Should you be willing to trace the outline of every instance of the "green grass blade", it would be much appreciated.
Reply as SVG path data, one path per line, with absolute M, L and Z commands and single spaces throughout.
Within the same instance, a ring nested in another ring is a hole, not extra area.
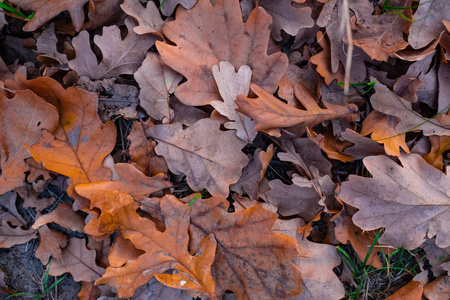
M 380 230 L 376 235 L 374 240 L 369 250 L 366 255 L 366 256 L 364 260 L 363 266 L 366 266 L 368 260 L 372 252 L 374 247 L 378 240 L 380 236 L 383 231 L 384 230 Z
M 67 275 L 68 274 L 64 274 L 64 276 L 63 276 L 59 279 L 56 281 L 49 287 L 43 292 L 47 292 L 51 290 L 52 289 L 63 280 L 64 280 L 64 279 Z
M 160 10 L 163 5 L 164 4 L 166 0 L 163 0 L 158 8 Z

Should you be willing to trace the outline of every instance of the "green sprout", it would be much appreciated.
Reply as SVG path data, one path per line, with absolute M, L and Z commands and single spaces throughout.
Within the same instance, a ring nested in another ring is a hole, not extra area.
M 47 286 L 50 266 L 50 262 L 49 262 L 43 278 L 42 287 L 43 285 L 43 293 L 40 295 L 38 295 L 30 293 L 16 293 L 9 296 L 6 299 L 17 296 L 24 296 L 22 295 L 34 297 L 35 300 L 40 299 L 44 297 L 48 292 L 56 286 L 65 278 L 67 274 L 66 274 L 62 277 L 56 281 L 49 287 Z
M 363 83 L 350 83 L 349 86 L 363 86 L 370 87 L 369 89 L 362 94 L 363 95 L 370 91 L 373 87 L 375 85 L 375 81 L 371 81 L 373 82 Z M 338 84 L 341 88 L 342 87 L 346 84 L 343 82 L 338 82 Z
M 164 4 L 166 0 L 163 0 L 158 8 L 160 10 L 163 5 Z
M 31 20 L 34 16 L 35 14 L 33 13 L 28 16 L 25 15 L 19 11 L 14 8 L 7 0 L 2 0 L 4 1 L 0 1 L 0 9 L 1 7 L 4 11 L 6 13 L 11 16 L 21 19 L 27 20 Z
M 408 7 L 404 7 L 390 6 L 389 5 L 390 0 L 386 0 L 383 5 L 382 9 L 389 13 L 393 13 L 412 23 L 415 21 L 410 18 L 409 18 L 400 12 L 395 10 L 404 10 L 417 8 L 424 3 Z

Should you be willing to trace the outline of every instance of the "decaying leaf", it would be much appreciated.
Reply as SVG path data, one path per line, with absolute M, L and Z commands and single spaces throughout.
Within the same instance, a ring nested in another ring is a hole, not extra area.
M 66 246 L 68 241 L 66 236 L 62 233 L 53 229 L 49 229 L 47 225 L 42 225 L 38 230 L 40 238 L 40 242 L 35 254 L 37 258 L 41 260 L 42 264 L 46 265 L 49 262 L 50 256 L 60 261 L 62 257 L 62 249 Z
M 364 164 L 374 178 L 366 178 L 350 175 L 348 182 L 344 182 L 339 196 L 344 202 L 360 209 L 353 217 L 354 223 L 365 230 L 374 230 L 382 227 L 386 228 L 382 241 L 396 247 L 404 246 L 408 249 L 414 249 L 420 246 L 425 240 L 426 236 L 431 237 L 436 235 L 436 244 L 440 247 L 450 247 L 450 206 L 450 177 L 432 167 L 421 157 L 416 154 L 401 154 L 400 158 L 403 168 L 385 156 L 371 156 L 364 159 Z
M 288 62 L 287 58 L 283 53 L 278 52 L 268 56 L 267 51 L 271 18 L 262 8 L 254 8 L 245 24 L 242 19 L 238 0 L 227 1 L 219 0 L 213 6 L 209 0 L 200 0 L 193 9 L 187 10 L 180 7 L 177 11 L 175 21 L 166 23 L 163 29 L 163 34 L 177 45 L 174 46 L 160 42 L 155 43 L 164 62 L 170 67 L 187 78 L 187 82 L 183 83 L 175 90 L 175 94 L 179 100 L 185 104 L 195 106 L 210 104 L 214 100 L 220 99 L 220 95 L 212 73 L 212 67 L 222 61 L 228 61 L 237 69 L 243 65 L 248 65 L 252 71 L 252 83 L 259 85 L 271 93 L 277 89 L 278 82 L 287 68 Z
M 140 66 L 145 57 L 147 51 L 154 43 L 157 37 L 145 36 L 139 36 L 133 30 L 133 22 L 127 18 L 125 22 L 129 33 L 122 41 L 120 29 L 115 25 L 103 28 L 103 34 L 94 36 L 94 41 L 102 53 L 103 59 L 98 65 L 96 56 L 90 47 L 89 38 L 89 32 L 83 31 L 71 41 L 76 52 L 76 58 L 69 62 L 69 67 L 77 72 L 79 76 L 86 76 L 93 80 L 109 78 L 123 74 L 133 74 Z
M 299 124 L 312 127 L 323 121 L 338 118 L 345 118 L 352 122 L 356 117 L 357 107 L 353 104 L 343 106 L 326 103 L 326 109 L 320 108 L 304 87 L 300 84 L 295 84 L 294 91 L 296 96 L 306 109 L 304 110 L 297 109 L 281 101 L 257 85 L 251 85 L 252 90 L 259 98 L 254 99 L 239 95 L 235 103 L 238 105 L 238 110 L 253 119 L 259 121 L 255 128 L 256 131 L 268 131 L 272 134 L 276 134 L 278 128 L 287 127 Z
M 139 0 L 125 0 L 121 6 L 122 10 L 123 10 L 129 15 L 135 18 L 139 22 L 139 26 L 133 28 L 134 32 L 141 35 L 143 34 L 150 33 L 162 37 L 162 28 L 165 22 L 161 18 L 160 14 L 157 7 L 155 3 L 151 1 L 147 2 L 147 6 L 144 8 Z
M 209 234 L 213 234 L 217 242 L 216 256 L 212 267 L 213 277 L 216 283 L 217 296 L 221 298 L 226 290 L 232 290 L 238 299 L 264 299 L 283 298 L 295 295 L 300 291 L 301 279 L 299 270 L 291 261 L 298 253 L 297 247 L 291 238 L 275 232 L 271 229 L 278 216 L 259 205 L 231 214 L 227 212 L 228 203 L 225 199 L 217 197 L 206 199 L 196 199 L 191 208 L 191 225 L 189 230 L 191 238 L 190 247 L 194 252 L 199 249 L 200 243 Z
M 5 221 L 3 221 L 0 227 L 0 248 L 9 248 L 15 245 L 25 243 L 37 237 L 37 231 L 33 229 L 27 230 L 22 229 L 21 227 L 17 227 L 13 228 Z
M 82 233 L 84 232 L 84 227 L 85 223 L 84 220 L 85 218 L 77 212 L 73 210 L 72 205 L 65 203 L 59 203 L 56 209 L 49 213 L 41 216 L 35 220 L 35 222 L 31 228 L 37 229 L 46 224 L 54 222 L 63 227 L 70 230 L 75 231 Z
M 180 174 L 185 174 L 187 182 L 193 190 L 200 191 L 205 188 L 213 195 L 220 195 L 227 198 L 229 192 L 229 185 L 238 181 L 242 172 L 242 168 L 248 163 L 248 159 L 245 154 L 240 151 L 247 143 L 237 138 L 233 131 L 219 131 L 219 122 L 209 119 L 201 119 L 186 129 L 182 129 L 182 124 L 156 125 L 146 130 L 148 136 L 152 137 L 158 144 L 155 148 L 157 154 L 162 155 L 166 158 L 169 168 L 173 173 Z
M 246 65 L 240 67 L 237 73 L 236 73 L 233 65 L 228 62 L 220 62 L 219 66 L 215 65 L 212 67 L 214 78 L 218 86 L 219 92 L 222 97 L 223 101 L 212 101 L 211 105 L 222 115 L 234 122 L 227 122 L 223 125 L 228 129 L 237 129 L 236 135 L 241 139 L 250 144 L 256 136 L 257 133 L 253 129 L 256 124 L 257 123 L 246 116 L 236 111 L 237 107 L 235 103 L 236 97 L 241 94 L 247 96 L 250 88 L 250 82 L 252 73 L 250 68 Z

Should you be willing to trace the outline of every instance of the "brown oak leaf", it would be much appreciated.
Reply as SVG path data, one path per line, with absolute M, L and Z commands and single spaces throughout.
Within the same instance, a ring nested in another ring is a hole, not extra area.
M 69 67 L 77 72 L 79 76 L 86 76 L 93 80 L 113 77 L 122 74 L 133 74 L 141 65 L 147 51 L 154 43 L 157 38 L 149 35 L 141 36 L 137 35 L 133 30 L 133 22 L 129 19 L 125 19 L 128 31 L 128 35 L 122 41 L 120 29 L 115 25 L 107 27 L 103 27 L 103 34 L 94 36 L 94 42 L 102 52 L 103 58 L 99 65 L 97 62 L 97 58 L 91 48 L 89 41 L 89 33 L 83 30 L 78 36 L 73 38 L 72 43 L 76 53 L 76 58 L 69 62 Z
M 144 8 L 139 0 L 125 0 L 121 6 L 122 10 L 126 12 L 129 15 L 135 18 L 139 22 L 139 26 L 133 28 L 134 32 L 141 35 L 143 34 L 150 33 L 162 37 L 162 28 L 165 22 L 161 18 L 159 11 L 155 3 L 151 1 L 147 2 L 147 6 Z
M 248 162 L 248 157 L 240 150 L 247 144 L 237 137 L 233 131 L 220 131 L 218 122 L 210 119 L 201 119 L 186 129 L 183 129 L 182 124 L 155 125 L 147 130 L 147 135 L 154 139 L 158 143 L 155 149 L 157 154 L 164 156 L 166 159 L 170 170 L 176 174 L 185 174 L 188 185 L 194 190 L 199 191 L 206 189 L 213 195 L 220 195 L 227 198 L 229 191 L 229 185 L 237 182 L 241 175 L 242 169 Z
M 213 197 L 206 199 L 196 199 L 191 208 L 191 225 L 189 229 L 191 238 L 190 247 L 194 252 L 199 249 L 200 241 L 212 233 L 217 241 L 216 255 L 212 270 L 217 290 L 217 296 L 221 298 L 226 290 L 232 290 L 238 300 L 247 299 L 280 299 L 295 295 L 300 292 L 301 281 L 300 270 L 290 261 L 299 254 L 294 241 L 288 237 L 273 231 L 272 227 L 277 218 L 276 214 L 259 205 L 231 214 L 227 212 L 228 203 L 224 198 Z
M 25 230 L 20 227 L 11 227 L 6 221 L 2 221 L 0 228 L 0 248 L 9 248 L 13 246 L 18 244 L 22 244 L 26 243 L 32 239 L 35 239 L 37 236 L 37 231 L 33 229 Z
M 305 108 L 305 110 L 297 109 L 281 101 L 260 87 L 252 84 L 251 88 L 259 98 L 249 98 L 239 94 L 235 102 L 238 106 L 238 110 L 253 119 L 258 121 L 255 130 L 268 132 L 271 134 L 279 135 L 278 128 L 287 127 L 299 124 L 312 127 L 326 120 L 337 118 L 344 118 L 350 121 L 354 121 L 356 117 L 356 113 L 359 109 L 353 104 L 349 104 L 345 106 L 336 105 L 328 103 L 324 103 L 327 108 L 324 109 L 320 108 L 305 88 L 300 84 L 294 85 L 294 92 L 297 99 L 299 99 Z
M 284 53 L 278 52 L 268 56 L 267 50 L 270 31 L 271 17 L 261 8 L 254 8 L 245 24 L 242 20 L 239 1 L 235 0 L 228 1 L 220 0 L 213 6 L 209 0 L 200 0 L 193 9 L 188 10 L 181 8 L 177 10 L 175 21 L 167 23 L 163 29 L 164 35 L 177 45 L 174 46 L 160 42 L 155 43 L 162 58 L 167 65 L 187 78 L 187 82 L 183 83 L 175 90 L 175 94 L 180 101 L 187 105 L 197 106 L 209 104 L 213 100 L 220 99 L 220 95 L 212 74 L 212 67 L 222 61 L 228 61 L 237 69 L 243 65 L 248 65 L 252 71 L 252 83 L 256 84 L 271 92 L 276 92 L 278 82 L 286 70 L 289 61 Z
M 40 242 L 39 246 L 36 250 L 35 255 L 38 259 L 40 259 L 43 265 L 45 265 L 49 262 L 50 256 L 51 256 L 60 261 L 62 257 L 62 252 L 61 248 L 64 248 L 67 244 L 68 241 L 66 236 L 62 233 L 53 229 L 49 229 L 47 225 L 42 225 L 38 230 L 40 238 Z
M 366 178 L 350 175 L 348 182 L 344 182 L 339 196 L 344 202 L 360 209 L 352 218 L 354 223 L 366 231 L 384 227 L 386 231 L 382 237 L 382 242 L 397 247 L 403 246 L 408 249 L 414 249 L 420 246 L 425 240 L 426 236 L 431 237 L 437 234 L 436 243 L 439 247 L 450 247 L 450 204 L 450 176 L 443 173 L 431 166 L 421 157 L 416 154 L 401 154 L 399 158 L 403 168 L 385 156 L 371 156 L 364 159 L 364 164 L 374 178 Z

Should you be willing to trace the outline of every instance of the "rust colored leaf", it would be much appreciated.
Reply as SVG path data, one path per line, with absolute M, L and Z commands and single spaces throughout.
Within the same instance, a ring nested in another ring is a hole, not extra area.
M 421 282 L 413 280 L 412 280 L 396 292 L 387 298 L 384 299 L 386 300 L 421 300 L 423 292 L 424 286 Z
M 361 131 L 361 135 L 365 136 L 372 133 L 371 138 L 375 141 L 380 140 L 379 142 L 384 144 L 384 148 L 387 155 L 400 156 L 400 146 L 406 153 L 410 153 L 409 149 L 405 142 L 405 135 L 398 135 L 395 129 L 400 120 L 397 117 L 388 115 L 374 110 L 364 119 Z
M 235 98 L 240 94 L 247 96 L 250 88 L 251 73 L 251 69 L 246 65 L 240 67 L 237 73 L 235 71 L 234 66 L 227 62 L 220 62 L 219 66 L 216 65 L 212 66 L 214 78 L 218 86 L 219 92 L 222 97 L 223 101 L 212 101 L 211 104 L 221 115 L 226 117 L 233 122 L 227 122 L 223 125 L 228 129 L 237 129 L 236 135 L 240 138 L 248 143 L 253 141 L 257 134 L 253 129 L 256 124 L 257 123 L 246 116 L 236 111 Z
M 173 111 L 169 105 L 169 97 L 178 85 L 182 78 L 182 76 L 167 66 L 156 53 L 147 53 L 146 57 L 142 63 L 141 67 L 133 74 L 141 89 L 139 96 L 141 108 L 144 108 L 151 117 L 157 120 L 161 120 L 166 117 L 169 122 L 173 117 Z
M 449 277 L 448 274 L 442 276 L 438 278 L 432 282 L 424 286 L 424 295 L 427 299 L 432 300 L 437 300 L 444 299 L 450 295 L 450 275 Z
M 82 281 L 82 284 L 80 292 L 78 294 L 78 298 L 81 300 L 92 300 L 99 299 L 101 292 L 102 291 L 98 288 L 100 287 L 95 286 L 93 282 Z
M 139 22 L 139 26 L 134 27 L 134 32 L 141 35 L 143 34 L 150 33 L 162 37 L 162 28 L 165 22 L 161 18 L 159 11 L 155 3 L 151 1 L 147 2 L 147 6 L 144 8 L 139 0 L 125 0 L 120 6 L 124 12 L 135 18 Z
M 103 191 L 105 192 L 114 190 L 118 190 L 126 192 L 133 196 L 136 200 L 140 200 L 153 193 L 172 187 L 172 183 L 164 181 L 162 173 L 152 177 L 148 177 L 131 165 L 129 164 L 119 163 L 114 165 L 115 170 L 119 176 L 121 180 L 99 182 L 79 185 L 79 187 L 89 186 L 89 192 L 95 193 Z M 88 198 L 92 198 L 89 195 Z
M 62 233 L 58 231 L 51 229 L 46 225 L 42 225 L 38 230 L 40 238 L 40 242 L 39 246 L 36 250 L 35 256 L 40 259 L 43 265 L 45 265 L 49 262 L 50 256 L 51 256 L 58 260 L 61 260 L 62 256 L 61 248 L 64 248 L 67 244 L 67 237 Z
M 141 217 L 136 213 L 133 198 L 128 194 L 117 191 L 107 193 L 89 190 L 89 185 L 77 187 L 77 191 L 85 197 L 89 196 L 93 205 L 101 209 L 102 213 L 99 218 L 91 220 L 86 227 L 86 232 L 94 235 L 109 234 L 118 228 L 125 238 L 131 241 L 137 249 L 143 250 L 145 253 L 119 267 L 108 267 L 103 277 L 97 280 L 95 284 L 107 284 L 115 287 L 118 291 L 120 297 L 131 297 L 139 286 L 143 285 L 155 275 L 159 281 L 169 286 L 184 289 L 191 289 L 210 296 L 212 298 L 215 293 L 215 285 L 211 275 L 211 265 L 213 261 L 217 242 L 212 234 L 204 238 L 201 243 L 201 248 L 196 256 L 190 255 L 188 251 L 189 234 L 188 236 L 189 216 L 186 212 L 187 204 L 182 203 L 172 195 L 165 196 L 161 201 L 161 211 L 164 216 L 166 228 L 164 232 L 160 232 L 152 221 Z M 179 273 L 167 276 L 160 274 L 171 269 L 177 269 Z
M 103 28 L 103 34 L 94 36 L 94 41 L 102 53 L 103 59 L 98 65 L 96 56 L 91 49 L 89 41 L 89 33 L 83 30 L 77 37 L 73 38 L 72 43 L 76 53 L 76 58 L 69 62 L 69 67 L 77 72 L 79 76 L 86 76 L 93 80 L 113 77 L 122 74 L 133 74 L 140 66 L 145 57 L 145 53 L 154 43 L 157 38 L 148 35 L 144 36 L 137 35 L 133 30 L 133 22 L 128 19 L 124 19 L 128 30 L 128 35 L 122 41 L 120 29 L 115 25 Z
M 253 119 L 259 121 L 254 130 L 261 131 L 268 131 L 272 132 L 276 129 L 300 124 L 311 127 L 316 125 L 323 121 L 338 118 L 344 118 L 350 121 L 354 121 L 356 117 L 357 107 L 353 104 L 349 104 L 345 106 L 336 105 L 328 103 L 324 103 L 327 108 L 324 109 L 320 108 L 304 87 L 300 83 L 294 86 L 295 97 L 304 105 L 305 110 L 297 109 L 279 100 L 257 85 L 251 85 L 252 89 L 259 98 L 252 99 L 239 94 L 235 103 L 238 105 L 238 110 Z
M 290 35 L 295 36 L 301 28 L 309 28 L 313 26 L 314 22 L 311 16 L 311 8 L 307 7 L 298 8 L 291 5 L 293 1 L 289 0 L 279 0 L 275 1 L 271 0 L 262 0 L 257 3 L 261 6 L 272 16 L 273 20 L 272 36 L 276 41 L 280 41 L 282 39 L 281 34 L 281 30 L 283 30 Z
M 354 223 L 366 231 L 384 227 L 386 231 L 381 242 L 397 247 L 403 246 L 408 249 L 414 249 L 420 246 L 425 240 L 426 236 L 431 237 L 437 234 L 436 243 L 439 247 L 450 247 L 450 237 L 448 233 L 450 229 L 450 177 L 432 167 L 421 157 L 416 154 L 407 155 L 401 153 L 400 158 L 403 168 L 385 156 L 372 156 L 364 159 L 364 164 L 374 178 L 364 178 L 350 174 L 349 181 L 342 184 L 342 190 L 339 196 L 344 202 L 360 209 L 353 217 Z
M 93 281 L 101 277 L 105 270 L 102 268 L 96 265 L 95 258 L 96 257 L 95 250 L 89 250 L 86 246 L 85 239 L 70 238 L 68 244 L 63 250 L 61 260 L 52 260 L 50 267 L 49 274 L 53 276 L 58 276 L 67 272 L 71 273 L 75 281 Z
M 69 229 L 73 231 L 77 231 L 83 233 L 85 229 L 83 229 L 85 224 L 84 219 L 85 219 L 82 215 L 77 212 L 73 210 L 72 205 L 67 203 L 59 203 L 56 209 L 49 213 L 41 216 L 35 220 L 35 222 L 31 228 L 37 229 L 46 224 L 54 222 L 63 227 Z
M 19 244 L 23 244 L 37 237 L 37 231 L 33 229 L 25 230 L 21 229 L 21 227 L 17 227 L 13 228 L 5 221 L 3 221 L 0 227 L 0 248 L 9 248 L 15 245 Z
M 221 297 L 227 289 L 233 291 L 237 299 L 279 299 L 295 295 L 300 292 L 301 279 L 299 270 L 291 261 L 298 253 L 297 247 L 291 238 L 275 232 L 271 229 L 277 218 L 276 214 L 265 209 L 259 205 L 231 214 L 227 212 L 228 203 L 224 198 L 214 197 L 207 199 L 196 199 L 191 208 L 191 224 L 190 229 L 191 241 L 190 246 L 193 251 L 199 250 L 200 241 L 210 234 L 214 235 L 217 241 L 216 257 L 212 268 L 217 290 L 217 296 Z
M 212 74 L 212 67 L 222 61 L 229 61 L 237 70 L 243 65 L 248 65 L 252 71 L 252 83 L 256 84 L 271 92 L 276 92 L 278 82 L 286 70 L 288 63 L 287 56 L 280 52 L 267 56 L 267 50 L 270 31 L 271 17 L 261 8 L 255 8 L 245 24 L 242 19 L 238 0 L 227 1 L 218 0 L 214 7 L 209 0 L 200 0 L 192 10 L 181 9 L 177 10 L 175 21 L 167 23 L 163 29 L 164 35 L 177 45 L 174 46 L 160 42 L 156 43 L 162 58 L 167 65 L 187 78 L 187 82 L 182 84 L 175 90 L 175 94 L 180 101 L 187 105 L 197 106 L 209 104 L 214 100 L 220 99 L 220 95 Z
M 174 174 L 186 174 L 186 181 L 193 190 L 200 191 L 205 188 L 213 195 L 219 195 L 227 197 L 229 193 L 229 185 L 238 181 L 242 173 L 242 169 L 248 162 L 248 157 L 240 151 L 247 143 L 237 138 L 233 131 L 219 131 L 219 122 L 209 119 L 201 119 L 187 129 L 183 129 L 182 124 L 156 125 L 147 130 L 147 135 L 156 140 L 158 144 L 155 148 L 157 154 L 162 155 L 166 158 L 169 168 Z
M 90 8 L 95 6 L 91 0 L 11 0 L 10 3 L 17 5 L 26 11 L 35 11 L 35 16 L 23 26 L 24 31 L 34 31 L 59 14 L 64 11 L 68 11 L 70 15 L 73 25 L 76 31 L 80 30 L 84 22 L 85 16 L 83 7 L 89 2 Z
M 318 134 L 308 127 L 307 131 L 309 139 L 319 146 L 324 152 L 326 152 L 329 158 L 336 159 L 340 160 L 344 162 L 348 162 L 353 160 L 353 156 L 345 155 L 343 152 L 344 149 L 352 145 L 352 143 L 346 141 L 342 141 L 337 138 L 331 133 L 327 131 L 323 134 Z
M 431 144 L 431 152 L 424 156 L 424 158 L 429 164 L 433 166 L 439 170 L 443 170 L 443 156 L 442 156 L 444 152 L 450 150 L 450 136 L 441 136 L 433 135 L 429 137 Z
M 55 107 L 47 102 L 30 90 L 16 91 L 15 96 L 11 99 L 6 98 L 4 95 L 0 95 L 0 168 L 2 171 L 0 178 L 0 195 L 17 187 L 24 185 L 25 176 L 24 172 L 28 171 L 30 167 L 26 164 L 25 159 L 31 156 L 26 146 L 35 144 L 39 140 L 42 128 L 53 133 L 58 123 L 58 113 Z

